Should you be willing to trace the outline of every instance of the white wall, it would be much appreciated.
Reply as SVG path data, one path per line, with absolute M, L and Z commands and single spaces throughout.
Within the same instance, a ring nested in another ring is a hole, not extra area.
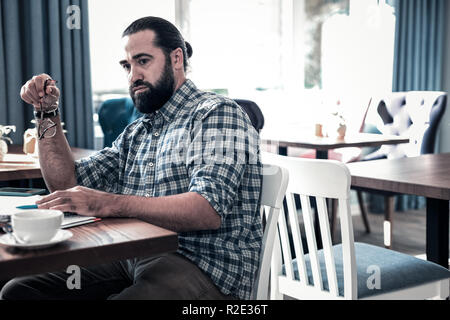
M 450 20 L 446 19 L 445 35 L 444 42 L 444 50 L 443 73 L 443 90 L 450 94 Z M 446 152 L 450 152 L 450 99 L 449 101 L 450 96 L 448 96 L 447 107 L 443 118 L 440 127 L 440 145 L 439 152 L 443 153 Z M 450 4 L 447 4 L 446 13 L 445 12 L 446 17 L 450 17 Z

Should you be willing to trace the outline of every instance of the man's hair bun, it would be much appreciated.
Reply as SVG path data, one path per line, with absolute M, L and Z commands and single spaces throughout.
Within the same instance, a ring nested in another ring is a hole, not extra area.
M 193 54 L 193 50 L 192 47 L 189 42 L 185 41 L 186 48 L 187 52 L 185 53 L 187 53 L 187 57 L 190 58 L 191 58 L 192 54 Z

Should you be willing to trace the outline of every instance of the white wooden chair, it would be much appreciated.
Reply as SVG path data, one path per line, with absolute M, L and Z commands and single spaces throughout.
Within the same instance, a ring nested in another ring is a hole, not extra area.
M 286 195 L 288 211 L 288 221 L 282 209 L 278 222 L 279 237 L 275 239 L 271 273 L 271 299 L 281 299 L 285 295 L 298 299 L 423 299 L 437 297 L 445 299 L 449 294 L 449 285 L 450 271 L 436 264 L 384 248 L 361 243 L 355 243 L 349 202 L 351 177 L 348 169 L 345 164 L 331 160 L 317 160 L 293 158 L 264 153 L 262 157 L 264 163 L 270 163 L 286 168 L 289 173 L 289 182 Z M 342 243 L 333 246 L 330 234 L 330 228 L 326 202 L 326 198 L 337 199 L 339 207 Z M 314 196 L 317 206 L 321 234 L 315 234 L 310 198 Z M 293 194 L 300 194 L 302 214 L 298 214 Z M 306 233 L 308 253 L 304 254 L 304 248 L 301 240 L 304 233 Z M 321 237 L 323 249 L 317 250 L 316 237 Z M 293 251 L 289 243 L 290 236 L 294 244 Z M 304 224 L 298 223 L 301 216 Z
M 277 224 L 279 213 L 283 205 L 283 201 L 288 182 L 288 173 L 286 169 L 273 165 L 263 165 L 263 180 L 260 199 L 261 205 L 261 219 L 265 214 L 265 225 L 261 250 L 259 267 L 257 273 L 253 291 L 253 298 L 259 300 L 267 300 L 269 297 L 269 283 L 270 267 L 272 256 L 274 239 L 277 232 Z

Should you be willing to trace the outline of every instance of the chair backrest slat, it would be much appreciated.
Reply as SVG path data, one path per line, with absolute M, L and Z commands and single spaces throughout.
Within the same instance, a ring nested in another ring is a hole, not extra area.
M 349 201 L 339 201 L 339 213 L 341 229 L 342 257 L 343 261 L 344 281 L 344 298 L 347 299 L 352 300 L 357 298 L 357 277 L 355 252 L 354 243 L 352 219 Z
M 300 195 L 303 217 L 305 226 L 305 230 L 308 247 L 309 256 L 311 265 L 314 286 L 320 288 L 320 290 L 323 290 L 322 276 L 321 276 L 316 237 L 314 231 L 314 214 L 311 207 L 310 200 L 309 196 Z
M 289 221 L 291 228 L 292 235 L 294 244 L 295 254 L 296 259 L 299 273 L 300 283 L 305 286 L 308 284 L 307 270 L 306 267 L 304 255 L 304 250 L 302 240 L 299 220 L 297 214 L 289 214 Z M 297 212 L 297 208 L 296 208 L 294 195 L 291 193 L 286 193 L 286 200 L 288 207 L 289 212 Z
M 327 278 L 329 287 L 329 291 L 337 297 L 339 294 L 337 282 L 336 270 L 334 262 L 335 261 L 333 252 L 332 247 L 332 241 L 330 231 L 329 219 L 327 207 L 327 199 L 322 197 L 317 197 L 316 199 L 321 236 L 323 248 L 324 257 L 327 274 Z
M 294 278 L 292 259 L 292 256 L 290 247 L 289 236 L 289 232 L 287 227 L 287 223 L 285 217 L 285 213 L 282 209 L 278 221 L 278 227 L 281 244 L 282 256 L 284 260 L 285 272 L 286 276 L 289 280 L 293 280 Z
M 278 275 L 282 273 L 282 256 L 280 238 L 278 233 L 275 238 L 273 248 L 270 275 L 270 300 L 281 300 L 283 297 L 279 290 Z M 280 213 L 279 217 L 282 215 Z

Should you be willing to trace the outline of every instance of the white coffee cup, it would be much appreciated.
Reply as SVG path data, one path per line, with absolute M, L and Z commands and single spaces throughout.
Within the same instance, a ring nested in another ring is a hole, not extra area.
M 21 241 L 25 243 L 38 243 L 50 241 L 56 234 L 60 228 L 63 220 L 63 212 L 58 210 L 35 209 L 37 210 L 29 210 L 21 212 L 18 212 L 12 215 L 11 220 L 14 235 Z

